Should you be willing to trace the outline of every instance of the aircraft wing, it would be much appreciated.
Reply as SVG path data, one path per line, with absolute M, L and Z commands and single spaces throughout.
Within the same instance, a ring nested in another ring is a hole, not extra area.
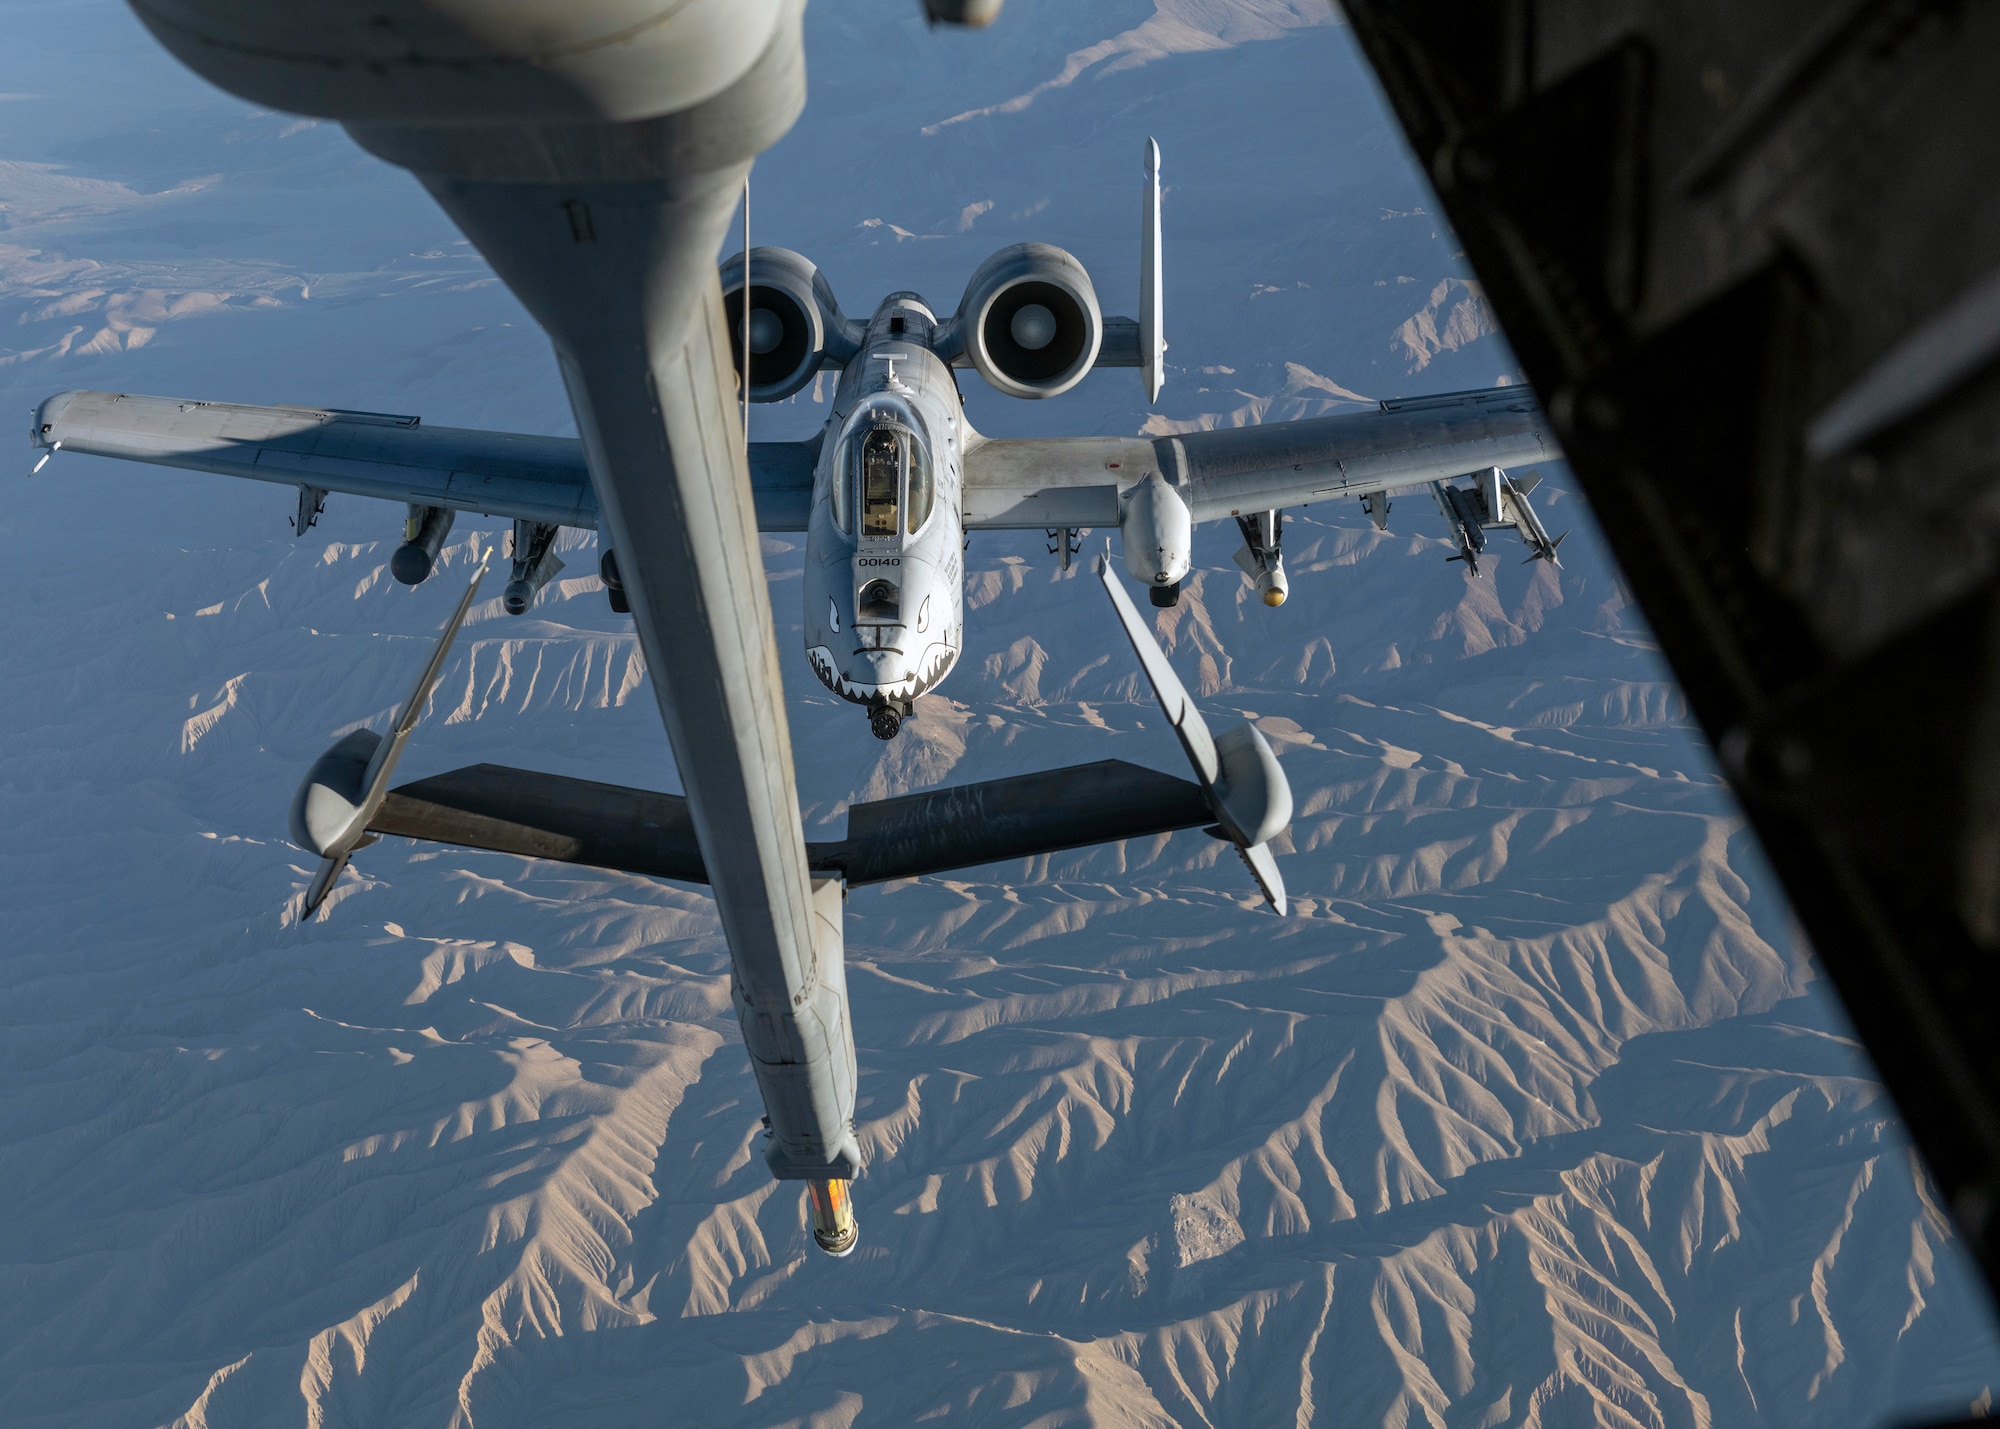
M 94 391 L 70 391 L 48 398 L 38 410 L 33 440 L 38 446 L 235 476 L 301 487 L 570 527 L 595 528 L 598 508 L 581 444 L 577 439 L 422 426 L 419 417 L 291 406 L 262 407 Z M 809 514 L 818 440 L 796 443 L 752 443 L 749 451 L 753 491 L 760 531 L 804 531 Z
M 1380 402 L 1378 409 L 1289 422 L 1143 438 L 991 439 L 966 452 L 965 501 L 967 529 L 1100 527 L 1118 524 L 1120 491 L 1158 471 L 1187 499 L 1194 521 L 1204 521 L 1448 479 L 1480 469 L 1562 457 L 1555 436 L 1529 389 L 1518 386 Z

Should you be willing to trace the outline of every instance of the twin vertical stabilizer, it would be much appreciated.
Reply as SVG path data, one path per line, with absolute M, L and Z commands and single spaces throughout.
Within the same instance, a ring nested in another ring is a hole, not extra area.
M 1156 140 L 1147 139 L 1144 164 L 1146 177 L 1142 215 L 1141 292 L 1139 318 L 1142 375 L 1150 402 L 1157 400 L 1164 381 L 1163 292 L 1160 169 L 1160 150 Z

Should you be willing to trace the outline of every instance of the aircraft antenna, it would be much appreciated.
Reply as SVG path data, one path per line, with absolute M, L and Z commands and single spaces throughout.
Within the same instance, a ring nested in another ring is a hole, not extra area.
M 1163 282 L 1161 255 L 1160 177 L 1161 155 L 1156 139 L 1148 138 L 1144 153 L 1145 185 L 1142 212 L 1141 288 L 1139 319 L 1142 375 L 1150 402 L 1156 402 L 1164 381 Z
M 750 179 L 745 174 L 742 209 L 743 277 L 741 319 L 741 400 L 746 466 L 749 458 L 748 416 L 750 407 L 751 341 L 751 304 L 752 300 L 750 254 Z

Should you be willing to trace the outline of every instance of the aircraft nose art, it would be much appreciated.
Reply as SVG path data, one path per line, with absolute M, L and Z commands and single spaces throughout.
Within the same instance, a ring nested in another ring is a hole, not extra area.
M 836 650 L 828 646 L 814 646 L 806 652 L 815 672 L 829 689 L 851 701 L 868 705 L 878 697 L 889 699 L 910 699 L 918 692 L 909 672 L 907 660 L 899 650 L 889 649 Z
M 854 652 L 848 663 L 848 678 L 860 693 L 867 696 L 879 694 L 893 698 L 910 694 L 905 686 L 909 684 L 905 658 L 900 650 L 863 649 Z

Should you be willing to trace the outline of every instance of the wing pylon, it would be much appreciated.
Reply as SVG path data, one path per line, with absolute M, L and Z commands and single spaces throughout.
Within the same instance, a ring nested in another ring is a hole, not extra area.
M 1429 485 L 1458 552 L 1446 560 L 1465 562 L 1476 578 L 1487 530 L 1512 526 L 1530 551 L 1527 561 L 1546 560 L 1560 569 L 1559 548 L 1568 533 L 1552 539 L 1527 498 L 1540 481 L 1539 473 L 1530 472 L 1517 481 L 1496 465 L 1477 472 L 1470 488 L 1439 479 Z

